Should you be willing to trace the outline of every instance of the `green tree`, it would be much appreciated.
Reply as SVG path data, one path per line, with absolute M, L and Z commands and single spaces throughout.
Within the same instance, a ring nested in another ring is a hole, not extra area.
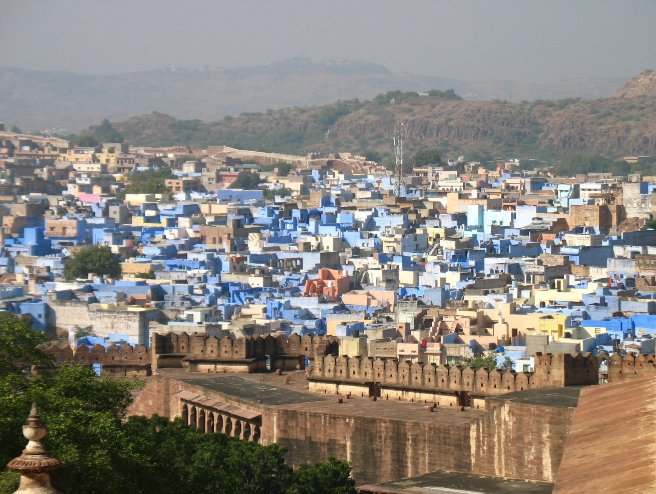
M 285 197 L 291 196 L 291 189 L 285 187 L 281 187 L 276 189 L 262 188 L 264 195 L 265 199 L 273 201 L 276 196 Z
M 66 260 L 64 268 L 64 275 L 67 279 L 86 278 L 91 273 L 98 275 L 107 275 L 113 278 L 118 278 L 121 274 L 120 256 L 114 254 L 109 246 L 95 245 L 91 245 L 80 249 L 75 252 Z
M 484 368 L 489 371 L 493 370 L 497 368 L 496 357 L 492 354 L 484 357 L 476 357 L 466 358 L 461 361 L 464 366 L 472 367 L 476 369 Z
M 277 170 L 277 175 L 283 177 L 288 176 L 288 175 L 293 167 L 290 163 L 286 162 L 282 162 L 274 164 L 260 167 L 262 171 L 267 172 L 272 172 Z
M 75 328 L 75 339 L 79 339 L 84 337 L 87 336 L 93 336 L 94 334 L 93 327 L 91 326 L 82 326 L 76 325 Z
M 355 494 L 355 482 L 350 477 L 350 468 L 348 464 L 332 457 L 325 463 L 311 465 L 305 464 L 298 466 L 294 472 L 294 478 L 292 486 L 287 491 L 288 494 Z
M 361 153 L 367 160 L 379 163 L 382 161 L 382 156 L 379 152 L 375 150 L 367 149 Z
M 13 125 L 10 130 L 10 131 L 14 133 L 21 134 L 22 132 L 20 128 L 18 126 L 14 125 Z
M 30 322 L 29 316 L 18 316 L 2 310 L 0 313 L 0 375 L 12 373 L 19 373 L 21 368 L 26 365 L 35 364 L 45 364 L 50 361 L 47 355 L 38 349 L 38 345 L 44 342 L 46 338 L 44 334 L 33 329 Z
M 254 190 L 258 189 L 258 187 L 263 181 L 258 173 L 246 171 L 241 171 L 233 182 L 229 188 L 233 189 Z
M 441 164 L 441 155 L 439 149 L 426 149 L 418 151 L 413 155 L 409 161 L 409 164 L 413 167 L 418 167 L 425 166 L 431 164 Z
M 104 119 L 99 126 L 93 128 L 93 134 L 96 139 L 100 142 L 105 143 L 118 143 L 123 142 L 124 139 L 122 135 L 116 130 L 108 119 Z
M 97 147 L 99 144 L 98 140 L 92 135 L 87 134 L 83 134 L 76 137 L 74 144 L 80 147 Z
M 5 313 L 0 313 L 0 360 L 5 363 L 0 368 L 0 466 L 20 453 L 25 444 L 21 429 L 33 401 L 38 403 L 49 432 L 44 441 L 47 450 L 62 461 L 62 466 L 52 473 L 53 484 L 62 492 L 73 494 L 83 493 L 108 494 L 127 492 L 138 494 L 215 493 L 260 494 L 354 493 L 347 464 L 332 459 L 327 463 L 301 467 L 295 473 L 284 461 L 285 449 L 275 445 L 264 446 L 219 434 L 205 434 L 178 419 L 173 421 L 160 417 L 126 417 L 136 383 L 127 380 L 98 377 L 89 366 L 68 365 L 28 378 L 21 371 L 24 361 L 46 362 L 47 358 L 35 347 L 44 337 L 30 327 L 25 319 Z M 13 492 L 17 486 L 17 476 L 5 470 L 0 473 L 0 494 Z
M 641 230 L 656 229 L 656 219 L 649 219 L 651 220 L 647 220 Z
M 505 358 L 500 367 L 501 370 L 506 371 L 510 371 L 514 370 L 514 362 L 509 357 L 505 357 Z
M 447 100 L 463 100 L 453 89 L 442 90 L 438 90 L 434 89 L 429 91 L 428 90 L 428 95 L 435 98 Z
M 165 186 L 165 180 L 175 177 L 169 167 L 159 167 L 141 171 L 135 171 L 129 174 L 128 179 L 129 184 L 119 197 L 124 198 L 126 194 L 164 194 L 169 191 Z
M 567 176 L 572 176 L 577 174 L 600 173 L 612 173 L 615 175 L 626 175 L 631 172 L 631 165 L 622 160 L 615 161 L 610 158 L 602 156 L 598 153 L 578 152 L 565 156 L 561 162 L 556 168 L 556 172 L 560 175 Z

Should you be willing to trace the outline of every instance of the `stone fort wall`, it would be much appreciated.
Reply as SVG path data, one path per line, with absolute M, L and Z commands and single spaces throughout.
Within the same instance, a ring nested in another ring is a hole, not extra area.
M 56 363 L 70 363 L 87 365 L 100 364 L 106 373 L 120 375 L 149 375 L 161 368 L 174 367 L 183 367 L 183 361 L 224 362 L 235 362 L 271 358 L 271 371 L 280 368 L 285 369 L 290 365 L 288 361 L 293 364 L 303 357 L 314 358 L 315 354 L 321 355 L 337 350 L 337 340 L 331 337 L 306 335 L 302 337 L 296 335 L 288 336 L 260 336 L 234 339 L 229 337 L 219 338 L 203 334 L 169 333 L 152 335 L 150 348 L 143 345 L 113 345 L 106 348 L 102 345 L 80 346 L 74 352 L 69 345 L 46 344 L 40 348 L 52 355 Z M 243 367 L 249 370 L 265 370 L 263 365 L 256 368 Z M 191 365 L 189 370 L 198 370 L 198 365 Z M 225 365 L 221 368 L 230 372 L 231 367 Z M 234 372 L 243 371 L 234 366 Z
M 225 337 L 221 338 L 199 333 L 168 333 L 164 334 L 153 334 L 151 338 L 151 346 L 154 354 L 182 354 L 198 358 L 211 359 L 239 360 L 253 358 L 263 358 L 267 356 L 287 355 L 292 356 L 307 356 L 313 359 L 315 354 L 321 354 L 337 350 L 337 341 L 336 337 L 307 335 L 303 336 L 293 335 L 288 337 L 283 335 L 275 336 L 270 335 L 238 338 Z
M 423 390 L 463 391 L 473 394 L 494 395 L 539 388 L 598 384 L 600 365 L 607 365 L 607 378 L 609 382 L 633 378 L 656 376 L 656 355 L 611 354 L 603 352 L 595 356 L 589 353 L 563 354 L 535 354 L 535 372 L 521 372 L 479 369 L 468 367 L 430 364 L 392 359 L 324 356 L 315 358 L 314 364 L 308 371 L 308 376 L 311 381 L 340 384 L 345 390 L 350 385 L 362 385 L 368 383 L 379 383 L 384 386 Z M 327 389 L 324 385 L 320 390 Z
M 345 383 L 380 383 L 384 397 L 386 387 L 433 391 L 451 391 L 466 392 L 473 395 L 493 395 L 546 387 L 561 387 L 575 385 L 598 384 L 598 364 L 597 357 L 587 354 L 536 354 L 535 359 L 535 373 L 479 369 L 468 367 L 429 364 L 392 359 L 356 358 L 327 356 L 315 359 L 314 367 L 308 372 L 309 380 Z M 324 386 L 318 386 L 320 392 L 328 388 Z
M 431 411 L 427 408 L 418 413 L 444 415 L 442 420 L 424 421 L 410 413 L 402 416 L 382 412 L 374 415 L 342 413 L 335 401 L 327 401 L 322 410 L 301 405 L 271 407 L 255 403 L 245 403 L 230 396 L 198 387 L 168 376 L 154 376 L 148 379 L 146 387 L 139 393 L 129 413 L 149 416 L 154 413 L 171 418 L 181 417 L 181 393 L 203 394 L 207 401 L 213 400 L 248 409 L 261 415 L 261 444 L 275 443 L 288 449 L 286 460 L 293 465 L 323 461 L 332 456 L 351 462 L 354 480 L 359 483 L 384 482 L 428 473 L 440 469 L 459 472 L 553 482 L 560 463 L 566 438 L 569 432 L 575 408 L 563 406 L 551 406 L 507 400 L 502 397 L 489 397 L 486 410 L 462 411 L 452 409 Z M 385 410 L 388 403 L 379 401 L 375 404 Z
M 656 377 L 656 355 L 632 355 L 634 354 L 621 355 L 617 353 L 610 355 L 604 352 L 599 354 L 597 358 L 600 364 L 607 364 L 607 370 L 608 382 L 616 382 L 628 379 L 648 377 Z

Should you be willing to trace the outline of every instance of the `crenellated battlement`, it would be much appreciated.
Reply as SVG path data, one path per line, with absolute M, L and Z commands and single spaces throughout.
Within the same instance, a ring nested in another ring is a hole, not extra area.
M 182 354 L 194 357 L 206 359 L 237 360 L 269 357 L 282 355 L 293 356 L 305 356 L 313 358 L 317 353 L 322 355 L 337 349 L 337 341 L 336 337 L 307 335 L 301 337 L 295 334 L 288 337 L 284 335 L 272 336 L 273 335 L 237 338 L 225 337 L 221 338 L 201 333 L 168 333 L 164 334 L 153 334 L 151 338 L 151 347 L 154 354 Z
M 642 376 L 648 373 L 656 374 L 656 357 L 644 355 L 635 356 L 614 354 L 610 356 L 604 353 L 596 356 L 589 353 L 563 354 L 546 354 L 536 353 L 534 372 L 521 372 L 480 369 L 463 366 L 450 365 L 441 366 L 431 363 L 410 362 L 404 360 L 361 357 L 331 356 L 317 357 L 312 368 L 308 370 L 310 389 L 318 393 L 355 394 L 362 396 L 378 396 L 385 399 L 432 402 L 450 405 L 481 405 L 485 396 L 496 395 L 519 391 L 543 388 L 599 384 L 600 375 L 600 365 L 608 365 L 608 381 Z
M 607 366 L 607 376 L 608 382 L 614 382 L 627 379 L 654 376 L 656 376 L 656 355 L 645 355 L 641 354 L 635 355 L 631 354 L 623 355 L 616 353 L 610 355 L 604 352 L 600 352 L 597 357 L 600 366 Z
M 105 364 L 111 363 L 116 364 L 146 364 L 150 363 L 150 351 L 145 345 L 113 345 L 106 347 L 101 345 L 87 346 L 83 345 L 77 348 L 75 352 L 68 345 L 63 346 L 52 343 L 40 346 L 43 351 L 53 356 L 56 363 L 67 363 L 90 364 L 96 363 Z
M 306 335 L 302 337 L 297 335 L 261 336 L 238 338 L 225 337 L 221 338 L 199 333 L 167 333 L 151 335 L 151 348 L 140 345 L 113 345 L 106 348 L 102 345 L 80 346 L 74 351 L 68 346 L 61 346 L 53 343 L 41 346 L 43 350 L 52 355 L 56 363 L 99 364 L 103 366 L 103 372 L 112 368 L 124 367 L 120 373 L 129 367 L 140 369 L 147 374 L 162 368 L 185 368 L 192 372 L 251 372 L 280 369 L 302 369 L 304 359 L 337 351 L 338 346 L 337 339 L 333 337 Z
M 53 343 L 40 346 L 43 351 L 51 355 L 56 364 L 75 364 L 86 365 L 101 364 L 104 374 L 119 376 L 145 376 L 151 374 L 151 355 L 149 349 L 143 345 L 132 346 L 128 345 L 113 345 L 106 347 L 100 345 L 88 346 L 82 345 L 74 351 L 69 345 L 63 346 Z

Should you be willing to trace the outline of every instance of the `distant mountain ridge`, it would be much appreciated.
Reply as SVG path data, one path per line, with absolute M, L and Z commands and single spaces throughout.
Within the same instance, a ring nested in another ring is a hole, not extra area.
M 115 121 L 138 114 L 156 111 L 179 118 L 215 121 L 227 115 L 236 116 L 245 112 L 261 112 L 288 107 L 321 105 L 338 100 L 358 98 L 365 99 L 390 90 L 423 91 L 452 88 L 466 99 L 479 100 L 499 99 L 513 101 L 574 97 L 595 98 L 608 96 L 626 79 L 574 79 L 555 83 L 535 84 L 504 81 L 482 82 L 468 82 L 454 79 L 395 73 L 380 65 L 357 61 L 315 62 L 305 58 L 296 58 L 261 66 L 199 70 L 167 69 L 111 75 L 92 75 L 58 71 L 35 71 L 12 68 L 0 68 L 0 121 L 29 130 L 53 128 L 71 131 L 82 129 L 105 118 Z
M 414 92 L 392 91 L 366 101 L 351 100 L 310 107 L 293 107 L 261 113 L 248 113 L 208 123 L 197 120 L 183 120 L 159 113 L 150 113 L 114 123 L 114 127 L 131 143 L 156 146 L 180 144 L 198 147 L 222 144 L 238 148 L 292 153 L 350 151 L 372 157 L 390 157 L 395 124 L 404 120 L 407 135 L 405 145 L 408 152 L 424 148 L 438 148 L 453 156 L 483 157 L 556 158 L 575 152 L 594 152 L 613 157 L 633 155 L 656 155 L 656 96 L 611 97 L 588 100 L 573 98 L 561 100 L 539 100 L 530 102 L 474 101 L 460 99 L 450 91 L 431 91 L 424 96 Z

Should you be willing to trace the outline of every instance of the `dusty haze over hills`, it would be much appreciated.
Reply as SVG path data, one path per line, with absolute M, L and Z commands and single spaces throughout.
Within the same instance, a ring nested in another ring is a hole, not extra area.
M 48 71 L 29 71 L 22 69 L 0 69 L 0 120 L 27 130 L 59 129 L 76 131 L 106 118 L 113 121 L 156 110 L 180 118 L 214 121 L 228 115 L 236 116 L 244 112 L 260 112 L 288 107 L 318 105 L 351 98 L 367 99 L 390 90 L 419 91 L 451 88 L 467 99 L 485 100 L 498 99 L 514 101 L 573 97 L 594 98 L 609 96 L 625 80 L 620 78 L 597 79 L 572 79 L 549 84 L 525 83 L 508 81 L 472 82 L 427 76 L 394 73 L 382 66 L 368 63 L 349 61 L 318 63 L 305 58 L 296 58 L 267 65 L 232 69 L 196 70 L 158 70 L 107 76 Z
M 467 0 L 459 2 L 374 0 L 318 2 L 295 0 L 265 1 L 155 0 L 76 1 L 9 0 L 3 3 L 0 30 L 0 120 L 35 129 L 63 127 L 74 131 L 105 117 L 115 120 L 144 112 L 161 111 L 178 117 L 214 120 L 228 114 L 324 103 L 338 99 L 366 98 L 390 89 L 417 90 L 453 88 L 466 99 L 548 99 L 580 96 L 586 98 L 609 96 L 622 82 L 656 64 L 655 1 L 618 2 L 607 0 L 557 0 L 546 2 Z M 367 62 L 326 63 L 326 60 L 362 60 Z M 162 70 L 166 68 L 188 67 L 184 70 Z
M 523 158 L 558 158 L 576 152 L 595 152 L 613 156 L 656 154 L 656 142 L 652 139 L 656 129 L 656 95 L 656 79 L 641 74 L 624 85 L 619 96 L 589 100 L 570 99 L 560 100 L 540 100 L 531 102 L 475 101 L 463 100 L 452 92 L 431 91 L 428 95 L 398 91 L 381 95 L 365 102 L 353 100 L 306 108 L 295 107 L 261 113 L 251 113 L 208 123 L 195 120 L 181 120 L 159 113 L 150 113 L 115 123 L 114 127 L 132 144 L 155 145 L 185 144 L 200 147 L 219 143 L 248 149 L 303 153 L 310 151 L 348 150 L 368 156 L 389 157 L 391 150 L 391 139 L 397 121 L 405 121 L 407 137 L 405 147 L 410 152 L 424 148 L 439 148 L 442 152 L 456 156 L 463 154 L 471 158 L 481 159 L 485 156 L 513 156 Z

